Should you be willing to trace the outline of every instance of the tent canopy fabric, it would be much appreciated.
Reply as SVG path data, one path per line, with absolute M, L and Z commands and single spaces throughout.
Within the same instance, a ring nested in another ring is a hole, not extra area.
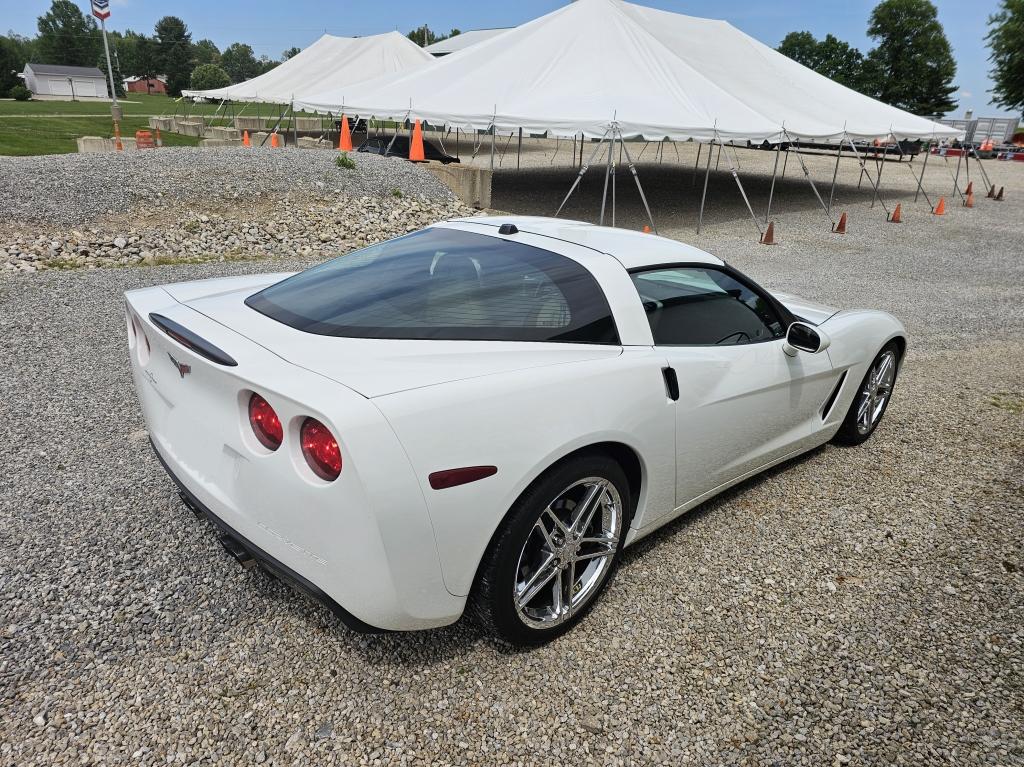
M 470 30 L 426 46 L 424 50 L 435 56 L 442 56 L 459 51 L 507 31 L 510 28 L 493 28 L 489 29 Z
M 360 82 L 385 75 L 412 70 L 434 62 L 434 58 L 397 31 L 384 34 L 359 38 L 350 38 L 325 35 L 293 57 L 263 75 L 225 88 L 202 91 L 184 90 L 183 95 L 193 98 L 271 103 L 288 103 L 301 92 L 311 92 L 328 88 L 345 88 Z
M 362 117 L 401 120 L 408 118 L 472 130 L 516 130 L 560 136 L 602 137 L 613 126 L 626 138 L 712 141 L 764 141 L 896 138 L 953 137 L 963 133 L 887 105 L 829 80 L 723 22 L 656 10 L 618 0 L 578 0 L 551 13 L 438 60 L 430 67 L 376 78 L 350 87 L 336 82 L 326 89 L 306 88 L 296 95 L 296 105 L 316 111 L 343 111 Z

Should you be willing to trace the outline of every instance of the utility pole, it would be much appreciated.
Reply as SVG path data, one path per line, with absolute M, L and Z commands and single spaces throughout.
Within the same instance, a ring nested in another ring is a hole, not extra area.
M 123 152 L 123 145 L 121 140 L 120 125 L 122 118 L 122 111 L 117 99 L 109 46 L 105 26 L 105 20 L 110 17 L 109 0 L 91 0 L 92 14 L 100 20 L 102 34 L 108 71 L 108 77 L 112 102 L 111 111 L 114 128 L 115 142 L 115 149 Z

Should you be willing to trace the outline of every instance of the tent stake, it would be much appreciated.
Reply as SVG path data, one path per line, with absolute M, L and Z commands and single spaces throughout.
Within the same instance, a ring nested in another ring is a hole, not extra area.
M 580 184 L 583 177 L 597 156 L 605 139 L 608 134 L 608 130 L 606 130 L 600 141 L 586 164 L 583 164 L 573 184 L 553 217 L 557 218 L 560 214 L 568 201 Z
M 701 202 L 698 221 L 697 232 L 698 236 L 701 232 L 709 179 L 710 172 L 711 158 L 713 151 L 715 140 L 713 137 L 707 157 L 707 162 Z
M 652 215 L 635 166 L 629 152 L 628 147 L 623 144 L 624 149 L 629 169 L 634 179 L 644 207 L 651 225 L 652 231 L 657 235 L 657 228 L 654 223 Z
M 697 176 L 701 155 L 703 145 L 698 142 L 698 150 L 693 171 L 691 185 L 691 186 L 695 188 Z
M 779 159 L 782 145 L 781 141 L 777 144 L 776 151 L 776 155 L 773 168 L 773 172 L 768 201 L 766 209 L 765 220 L 765 225 L 767 226 L 770 216 L 776 182 L 776 176 L 778 171 Z

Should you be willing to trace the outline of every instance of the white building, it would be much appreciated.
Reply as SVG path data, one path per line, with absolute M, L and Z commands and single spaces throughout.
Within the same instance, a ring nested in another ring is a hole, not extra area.
M 109 98 L 108 90 L 105 76 L 100 69 L 93 67 L 76 67 L 30 63 L 25 66 L 23 76 L 26 86 L 34 96 L 52 97 L 74 100 L 85 98 Z

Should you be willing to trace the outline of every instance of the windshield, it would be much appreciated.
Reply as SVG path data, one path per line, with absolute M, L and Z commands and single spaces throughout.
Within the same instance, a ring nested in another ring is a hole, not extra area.
M 607 300 L 592 274 L 577 262 L 554 253 L 520 243 L 453 229 L 431 228 L 355 252 L 299 273 L 248 298 L 245 303 L 255 310 L 292 327 L 314 334 L 364 338 L 529 341 L 605 344 L 618 344 L 618 336 Z

